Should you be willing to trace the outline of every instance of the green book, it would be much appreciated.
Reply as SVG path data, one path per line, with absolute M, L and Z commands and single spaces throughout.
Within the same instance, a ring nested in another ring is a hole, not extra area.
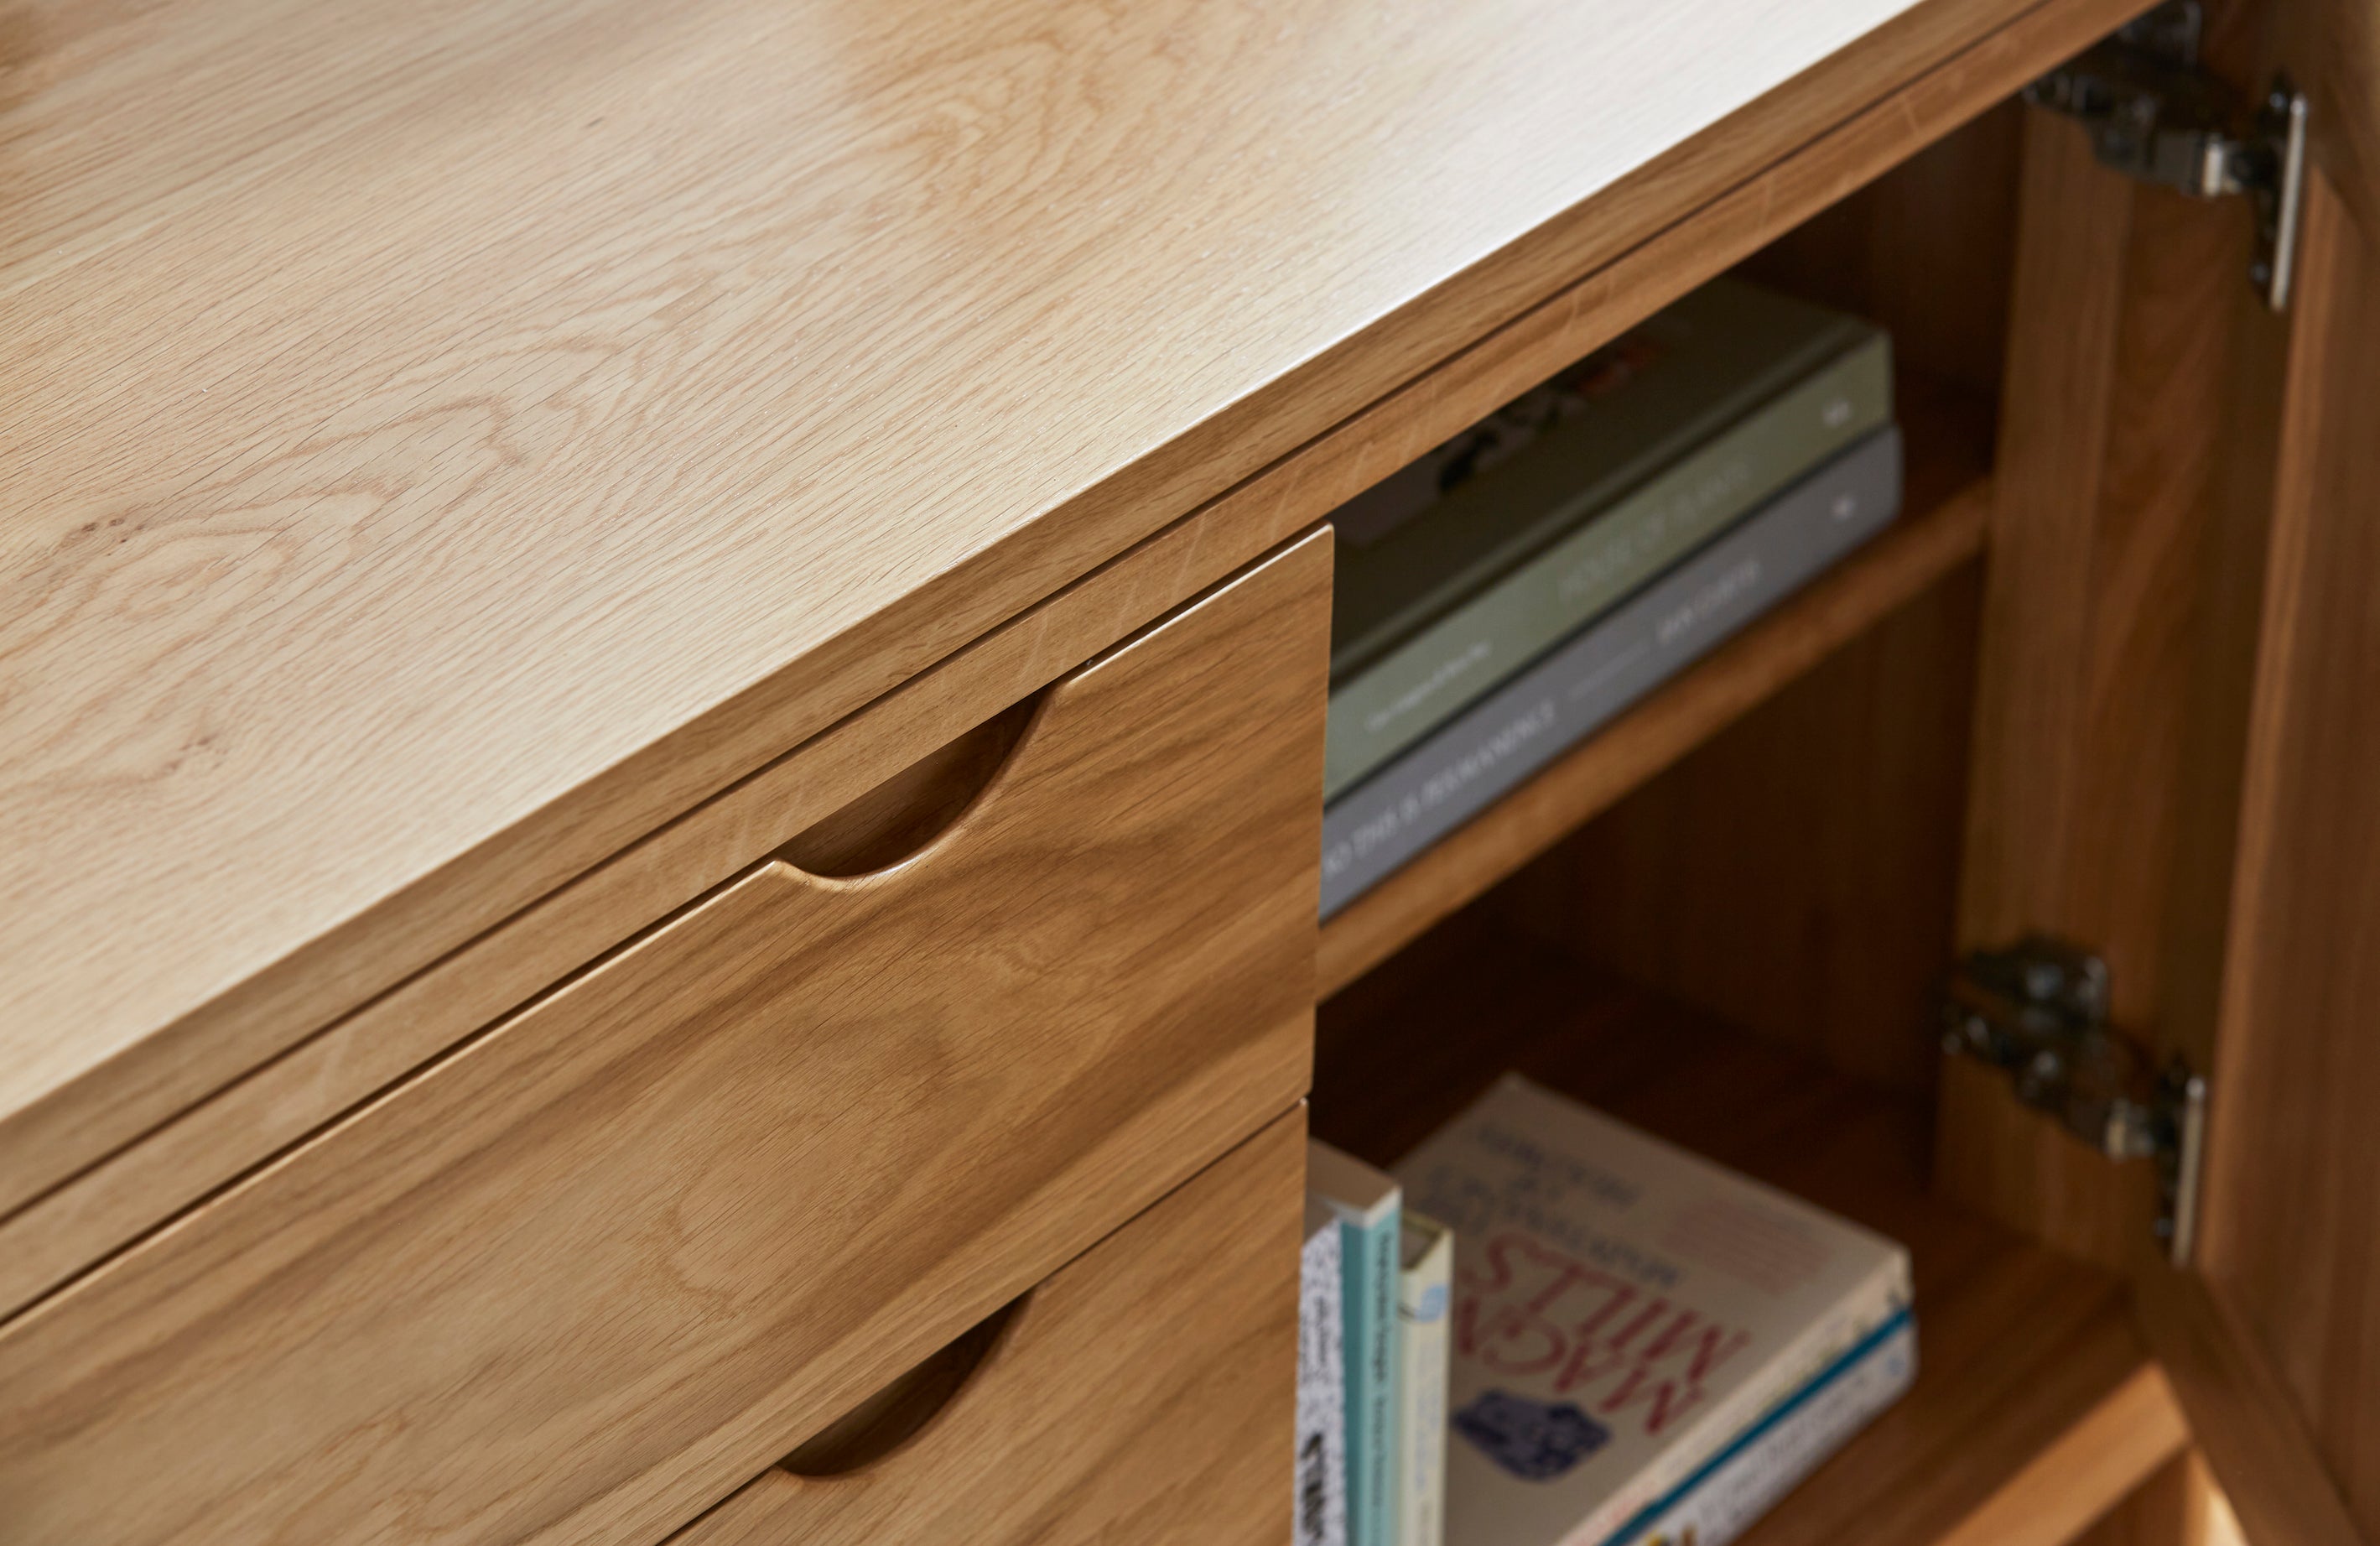
M 1342 508 L 1324 792 L 1331 799 L 1570 634 L 1832 456 L 1891 420 L 1889 337 L 1858 320 L 1738 282 L 1721 279 L 1692 294 L 1612 346 L 1378 490 Z

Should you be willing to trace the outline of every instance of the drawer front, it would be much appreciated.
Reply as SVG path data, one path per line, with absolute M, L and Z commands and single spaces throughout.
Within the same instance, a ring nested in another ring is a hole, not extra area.
M 987 785 L 922 850 L 857 878 L 826 879 L 772 859 L 0 1331 L 0 1517 L 10 1543 L 650 1541 L 773 1462 L 784 1435 L 814 1428 L 1084 1249 L 1297 1098 L 1307 1081 L 1329 553 L 1319 537 L 1269 560 L 1050 688 Z
M 669 1543 L 674 1546 L 1279 1546 L 1291 1536 L 1297 1298 L 1305 1123 L 1302 1110 L 1282 1118 L 1039 1285 L 1008 1315 L 965 1383 L 904 1443 L 847 1471 L 811 1476 L 774 1467 Z M 808 1444 L 790 1464 L 809 1465 Z

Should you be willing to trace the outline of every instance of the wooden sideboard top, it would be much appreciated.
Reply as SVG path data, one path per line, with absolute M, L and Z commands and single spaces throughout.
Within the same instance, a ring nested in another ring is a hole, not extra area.
M 1213 2 L 620 0 L 171 0 L 117 6 L 42 0 L 0 15 L 0 1175 L 44 1145 L 84 1163 L 296 1041 L 1240 480 L 1900 83 L 1957 58 L 2035 0 L 1253 0 Z

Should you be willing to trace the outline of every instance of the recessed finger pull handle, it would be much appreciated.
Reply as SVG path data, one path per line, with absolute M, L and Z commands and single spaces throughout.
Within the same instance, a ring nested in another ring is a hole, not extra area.
M 845 879 L 889 868 L 915 856 L 950 827 L 990 784 L 1018 745 L 1045 694 L 1036 693 L 957 736 L 812 825 L 778 849 L 778 856 L 808 874 Z
M 801 1478 L 824 1479 L 854 1472 L 892 1454 L 926 1429 L 958 1395 L 1000 1344 L 1029 1294 L 1010 1302 L 855 1406 L 783 1459 L 780 1467 Z

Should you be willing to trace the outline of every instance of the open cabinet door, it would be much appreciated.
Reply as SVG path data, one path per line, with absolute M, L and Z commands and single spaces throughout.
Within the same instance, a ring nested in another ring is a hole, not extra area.
M 2262 550 L 2229 554 L 2230 611 L 2240 676 L 2228 802 L 2203 801 L 2213 816 L 2181 835 L 2210 845 L 2199 864 L 2224 866 L 2219 936 L 2209 929 L 2167 1032 L 2208 1077 L 2207 1126 L 2196 1235 L 2181 1269 L 2146 1260 L 2138 1272 L 2141 1318 L 2210 1466 L 2255 1543 L 2380 1541 L 2380 6 L 2372 0 L 2275 0 L 2260 51 L 2309 93 L 2312 161 L 2292 300 L 2278 317 L 2244 307 L 2234 326 L 2228 432 L 2239 452 L 2228 495 L 2230 526 Z
M 2215 74 L 2257 91 L 2283 68 L 2309 93 L 2312 158 L 2289 309 L 2271 312 L 2248 281 L 2255 232 L 2245 201 L 2198 201 L 2101 166 L 2080 126 L 2041 108 L 2028 112 L 2008 378 L 1998 457 L 1960 919 L 1964 944 L 1988 949 L 2036 930 L 2084 943 L 2111 965 L 2115 1018 L 2206 1076 L 2209 1095 L 2195 1237 L 2177 1268 L 2149 1233 L 2156 1192 L 2146 1165 L 2112 1166 L 2010 1100 L 2005 1079 L 1959 1058 L 1946 1065 L 1937 1166 L 1939 1188 L 2134 1277 L 2141 1322 L 2206 1461 L 2255 1546 L 2380 1543 L 2380 0 L 2244 0 L 2208 7 L 2205 60 Z
M 2143 1321 L 2211 1466 L 2254 1543 L 2380 1540 L 2380 256 L 2326 169 L 2310 187 L 2296 300 L 2260 351 L 2278 357 L 2241 380 L 2277 393 L 2265 547 L 2246 703 L 2225 933 L 2196 1064 L 2207 1070 L 2210 1094 L 2197 1237 L 2184 1270 L 2144 1264 L 2139 1287 Z
M 2265 345 L 2273 366 L 2241 379 L 2278 393 L 2268 511 L 2231 842 L 2227 927 L 2205 964 L 2214 980 L 2205 1023 L 2174 1022 L 2210 1083 L 2198 1235 L 2183 1270 L 2146 1261 L 2140 1271 L 2141 1318 L 2202 1448 L 2253 1542 L 2380 1540 L 2380 259 L 2325 171 L 2311 185 L 2297 299 Z

